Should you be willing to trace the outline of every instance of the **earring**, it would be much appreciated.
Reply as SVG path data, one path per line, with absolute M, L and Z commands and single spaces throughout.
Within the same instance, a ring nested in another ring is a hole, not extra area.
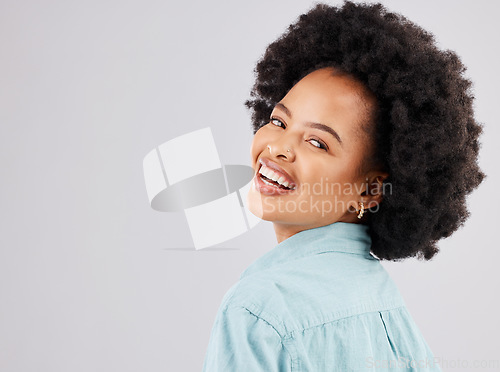
M 365 209 L 364 204 L 365 203 L 361 202 L 359 204 L 360 209 L 359 207 L 358 216 L 357 214 L 358 219 L 361 219 L 363 217 Z
M 290 152 L 290 149 L 287 149 L 287 152 Z

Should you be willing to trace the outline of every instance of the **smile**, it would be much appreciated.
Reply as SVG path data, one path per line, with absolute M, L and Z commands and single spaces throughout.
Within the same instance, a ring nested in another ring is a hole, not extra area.
M 282 175 L 278 173 L 264 165 L 262 165 L 259 172 L 263 181 L 267 184 L 279 187 L 286 189 L 292 190 L 296 188 L 296 186 L 292 184 Z
M 260 193 L 268 195 L 281 195 L 288 194 L 294 191 L 297 187 L 294 181 L 281 167 L 267 159 L 260 159 L 261 166 L 254 178 L 254 184 L 256 188 Z

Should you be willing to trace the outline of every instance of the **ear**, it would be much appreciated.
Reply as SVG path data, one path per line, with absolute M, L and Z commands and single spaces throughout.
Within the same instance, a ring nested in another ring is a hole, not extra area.
M 384 185 L 384 181 L 390 176 L 387 172 L 377 171 L 371 171 L 366 177 L 366 188 L 361 195 L 362 201 L 364 204 L 366 209 L 376 208 L 382 202 L 384 194 L 387 192 L 392 192 L 392 187 L 385 187 L 388 185 Z

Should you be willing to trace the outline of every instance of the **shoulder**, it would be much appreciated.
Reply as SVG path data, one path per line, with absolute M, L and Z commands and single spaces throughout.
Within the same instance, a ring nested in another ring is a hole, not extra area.
M 226 301 L 219 310 L 212 330 L 203 368 L 203 372 L 235 371 L 243 369 L 254 371 L 291 371 L 291 355 L 284 343 L 281 334 L 266 320 L 246 307 L 231 301 Z
M 232 311 L 241 308 L 270 325 L 282 336 L 301 330 L 348 317 L 372 311 L 385 310 L 405 305 L 403 300 L 393 282 L 378 261 L 368 260 L 345 254 L 321 254 L 264 270 L 243 277 L 228 290 L 221 305 L 221 311 Z
M 277 283 L 273 280 L 259 275 L 255 275 L 250 278 L 246 278 L 238 281 L 226 292 L 218 311 L 218 317 L 222 317 L 234 321 L 247 321 L 252 318 L 260 321 L 262 325 L 266 325 L 282 338 L 284 331 L 282 326 L 283 322 L 282 318 L 284 305 L 283 300 L 276 296 L 280 291 L 276 287 Z

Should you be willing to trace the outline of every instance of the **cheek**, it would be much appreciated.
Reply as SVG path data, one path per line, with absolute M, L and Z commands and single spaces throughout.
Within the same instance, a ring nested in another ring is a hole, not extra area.
M 266 147 L 265 138 L 262 127 L 256 133 L 253 138 L 251 146 L 250 151 L 251 158 L 254 166 L 258 156 L 264 151 Z
M 330 161 L 321 162 L 315 161 L 310 161 L 308 166 L 303 168 L 305 170 L 304 175 L 304 180 L 306 180 L 312 184 L 317 184 L 317 187 L 325 188 L 338 190 L 343 188 L 350 184 L 355 182 L 356 177 L 355 168 L 348 162 L 344 159 L 340 158 L 335 158 Z

